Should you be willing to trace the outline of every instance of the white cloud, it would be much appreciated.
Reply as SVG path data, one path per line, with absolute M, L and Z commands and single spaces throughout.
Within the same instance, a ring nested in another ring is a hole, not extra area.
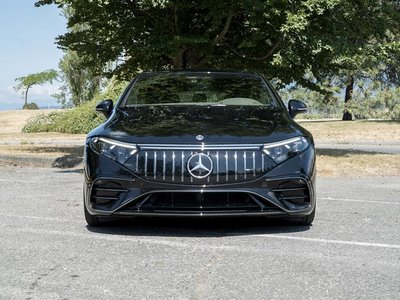
M 53 85 L 41 85 L 43 86 L 38 85 L 32 86 L 31 90 L 30 88 L 29 95 L 32 96 L 47 96 L 49 97 L 54 94 L 59 92 L 60 85 Z

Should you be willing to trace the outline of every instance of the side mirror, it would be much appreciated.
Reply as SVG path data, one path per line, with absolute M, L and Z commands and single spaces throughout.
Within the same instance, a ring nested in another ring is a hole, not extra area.
M 289 115 L 293 118 L 298 114 L 307 112 L 307 107 L 305 103 L 301 101 L 297 100 L 290 100 L 288 104 Z
M 111 114 L 113 109 L 113 101 L 109 99 L 108 99 L 100 102 L 96 107 L 96 112 L 102 113 L 107 119 Z

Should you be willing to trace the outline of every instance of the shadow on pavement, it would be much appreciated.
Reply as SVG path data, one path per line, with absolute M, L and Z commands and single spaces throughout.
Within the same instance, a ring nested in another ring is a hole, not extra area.
M 77 168 L 73 169 L 64 169 L 59 171 L 55 171 L 56 173 L 63 174 L 68 174 L 73 173 L 78 174 L 82 174 L 84 173 L 82 168 Z
M 318 154 L 316 155 L 321 155 L 337 157 L 342 157 L 360 154 L 372 155 L 377 154 L 388 154 L 383 152 L 365 151 L 360 150 L 344 149 L 337 149 L 321 148 L 317 148 L 316 153 Z
M 33 153 L 52 153 L 56 152 L 65 153 L 65 155 L 70 155 L 82 157 L 83 155 L 83 146 L 58 146 L 51 145 L 47 146 L 38 146 L 30 147 L 29 150 Z
M 299 232 L 310 230 L 311 226 L 298 225 L 274 218 L 256 217 L 252 218 L 236 217 L 226 218 L 165 218 L 138 217 L 138 218 L 115 220 L 106 222 L 100 227 L 86 227 L 89 231 L 97 233 L 130 236 L 146 236 L 195 237 L 199 238 L 204 237 L 216 237 L 264 234 Z

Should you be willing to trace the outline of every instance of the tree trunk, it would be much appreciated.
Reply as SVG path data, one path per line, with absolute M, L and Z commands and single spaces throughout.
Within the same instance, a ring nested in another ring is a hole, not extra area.
M 183 48 L 185 49 L 182 49 L 177 53 L 175 57 L 172 58 L 174 69 L 186 69 L 187 67 L 187 59 L 186 55 L 187 55 L 188 48 Z
M 349 79 L 348 85 L 346 87 L 344 103 L 345 103 L 345 107 L 342 119 L 343 121 L 347 121 L 352 120 L 352 114 L 353 113 L 349 112 L 348 107 L 351 101 L 353 96 L 354 84 L 354 76 L 351 76 Z
M 31 86 L 32 85 L 28 85 L 25 92 L 24 109 L 27 105 L 27 98 L 29 89 Z

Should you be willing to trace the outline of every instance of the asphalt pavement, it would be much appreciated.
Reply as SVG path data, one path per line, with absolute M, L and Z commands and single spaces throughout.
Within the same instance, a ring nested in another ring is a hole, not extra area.
M 78 169 L 24 168 L 0 165 L 0 299 L 131 299 L 135 298 L 190 299 L 375 299 L 400 299 L 400 177 L 352 178 L 318 178 L 317 193 L 317 214 L 313 227 L 299 226 L 263 219 L 239 219 L 235 218 L 215 220 L 171 219 L 143 219 L 112 223 L 105 227 L 94 229 L 86 227 L 82 209 L 82 172 Z

